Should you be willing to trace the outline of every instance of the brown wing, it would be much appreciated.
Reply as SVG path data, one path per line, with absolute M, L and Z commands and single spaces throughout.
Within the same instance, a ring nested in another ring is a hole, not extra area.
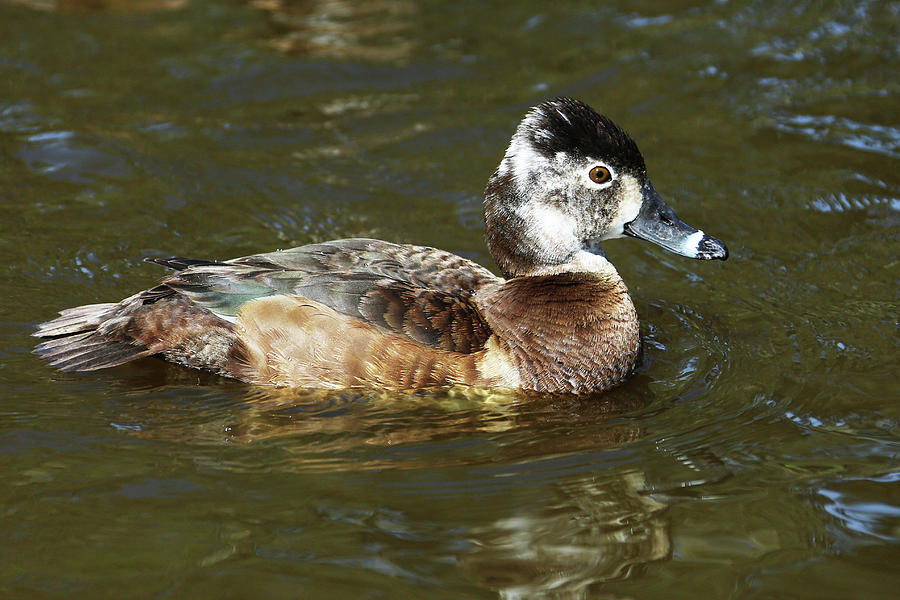
M 274 295 L 300 296 L 324 305 L 343 315 L 356 318 L 385 332 L 397 334 L 432 348 L 467 353 L 480 349 L 491 333 L 471 297 L 484 283 L 498 281 L 495 276 L 479 265 L 447 252 L 426 247 L 404 246 L 369 239 L 348 239 L 312 245 L 218 263 L 189 262 L 182 259 L 168 259 L 162 262 L 176 266 L 185 264 L 186 268 L 163 281 L 163 286 L 218 314 L 233 318 L 247 301 Z M 147 291 L 149 301 L 160 297 L 160 288 Z
M 386 332 L 400 334 L 415 342 L 437 349 L 466 353 L 474 352 L 482 348 L 491 332 L 475 304 L 470 291 L 460 290 L 454 293 L 418 287 L 407 282 L 355 274 L 322 274 L 305 279 L 297 288 L 298 295 L 328 306 L 341 314 L 357 318 Z

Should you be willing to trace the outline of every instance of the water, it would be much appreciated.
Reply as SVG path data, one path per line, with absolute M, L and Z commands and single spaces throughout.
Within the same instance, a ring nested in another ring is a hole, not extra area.
M 520 3 L 128 1 L 102 2 L 23 0 L 0 3 L 0 259 L 3 271 L 0 310 L 0 595 L 11 597 L 594 598 L 894 598 L 900 536 L 897 227 L 900 222 L 897 3 L 880 2 L 704 2 Z M 119 299 L 150 285 L 163 273 L 140 259 L 155 254 L 224 258 L 340 237 L 363 236 L 440 246 L 489 265 L 480 218 L 481 191 L 526 107 L 560 94 L 577 96 L 609 114 L 638 139 L 657 189 L 685 220 L 726 241 L 733 257 L 724 264 L 689 261 L 633 240 L 610 241 L 605 248 L 631 288 L 645 335 L 646 359 L 633 381 L 594 402 L 496 395 L 285 392 L 263 390 L 151 360 L 90 374 L 57 374 L 30 354 L 33 326 L 66 306 Z

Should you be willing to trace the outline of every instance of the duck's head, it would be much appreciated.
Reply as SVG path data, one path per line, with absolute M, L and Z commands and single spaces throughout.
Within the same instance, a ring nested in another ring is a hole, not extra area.
M 578 100 L 560 97 L 532 108 L 520 123 L 498 168 L 491 177 L 485 193 L 485 217 L 488 247 L 506 277 L 569 270 L 588 269 L 603 263 L 600 241 L 629 235 L 653 242 L 672 252 L 696 259 L 726 259 L 729 253 L 722 242 L 681 221 L 657 194 L 648 177 L 643 157 L 634 141 L 609 119 Z

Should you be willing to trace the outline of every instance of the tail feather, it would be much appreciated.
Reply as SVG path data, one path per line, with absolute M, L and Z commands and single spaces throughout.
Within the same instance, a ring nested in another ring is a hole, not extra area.
M 109 340 L 90 333 L 81 335 L 64 345 L 54 344 L 55 340 L 39 344 L 34 351 L 54 366 L 63 371 L 89 371 L 116 366 L 135 359 L 156 353 L 144 346 Z
M 136 341 L 121 341 L 100 334 L 96 329 L 112 316 L 118 304 L 107 303 L 81 306 L 63 310 L 57 318 L 39 325 L 33 336 L 50 339 L 37 345 L 34 351 L 52 365 L 64 371 L 87 371 L 116 366 L 135 359 L 155 354 L 159 349 L 152 349 Z
M 100 303 L 80 306 L 59 311 L 60 316 L 50 321 L 41 323 L 32 335 L 36 337 L 54 337 L 67 336 L 82 332 L 95 330 L 105 319 L 117 305 L 116 303 Z
M 194 259 L 179 257 L 170 257 L 166 258 L 158 257 L 145 257 L 144 261 L 161 265 L 179 271 L 195 266 L 200 266 L 221 265 L 221 262 L 201 259 Z

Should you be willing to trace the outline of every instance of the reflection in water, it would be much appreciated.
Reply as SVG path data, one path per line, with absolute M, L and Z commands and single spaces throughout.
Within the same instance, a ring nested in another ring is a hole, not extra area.
M 412 39 L 413 22 L 411 18 L 418 10 L 417 4 L 408 0 L 370 0 L 366 1 L 338 0 L 250 0 L 249 4 L 267 14 L 275 31 L 268 44 L 284 53 L 298 53 L 325 58 L 379 61 L 397 61 L 411 58 L 416 45 Z M 7 2 L 47 12 L 71 13 L 115 13 L 169 11 L 185 8 L 190 0 L 3 0 Z
M 490 588 L 500 591 L 503 598 L 538 598 L 547 596 L 573 598 L 587 597 L 589 585 L 629 576 L 636 566 L 669 557 L 671 546 L 666 522 L 662 515 L 665 506 L 646 493 L 647 486 L 642 473 L 635 471 L 610 480 L 597 482 L 591 478 L 572 482 L 560 487 L 557 499 L 537 508 L 525 510 L 472 532 L 473 551 L 460 558 L 463 568 Z
M 34 9 L 51 12 L 70 13 L 128 12 L 160 11 L 165 10 L 178 10 L 188 5 L 188 0 L 5 0 L 10 3 L 23 5 Z
M 403 393 L 362 390 L 333 391 L 284 389 L 248 386 L 201 373 L 172 369 L 162 361 L 146 360 L 128 368 L 111 370 L 109 383 L 124 390 L 141 389 L 142 404 L 123 401 L 112 418 L 116 428 L 145 439 L 162 440 L 208 448 L 197 460 L 214 462 L 213 468 L 234 471 L 267 470 L 277 465 L 278 470 L 297 472 L 382 469 L 431 469 L 447 465 L 492 463 L 498 460 L 523 461 L 553 453 L 569 453 L 628 444 L 642 437 L 640 429 L 632 420 L 617 418 L 645 407 L 648 397 L 637 387 L 593 399 L 550 398 L 466 388 Z M 431 448 L 426 442 L 479 438 L 485 446 L 484 452 L 473 453 L 472 446 Z M 490 441 L 499 435 L 521 435 L 522 442 L 495 447 Z M 249 450 L 225 457 L 217 450 L 224 445 L 245 447 Z M 183 404 L 193 407 L 187 416 L 172 409 Z M 570 433 L 566 436 L 548 435 L 562 426 Z M 548 432 L 540 444 L 529 442 Z M 186 387 L 198 383 L 205 387 Z
M 452 536 L 465 542 L 461 549 L 451 551 L 466 577 L 509 598 L 552 596 L 584 597 L 592 584 L 629 577 L 636 566 L 669 557 L 671 545 L 661 497 L 650 494 L 644 472 L 632 469 L 598 474 L 596 464 L 609 464 L 609 458 L 596 458 L 605 451 L 616 453 L 644 436 L 639 424 L 627 415 L 645 407 L 648 395 L 640 375 L 635 385 L 594 399 L 532 397 L 466 389 L 401 394 L 364 391 L 307 391 L 244 386 L 203 373 L 189 373 L 158 361 L 142 361 L 110 375 L 110 383 L 129 391 L 147 384 L 142 403 L 126 402 L 117 405 L 114 425 L 119 431 L 142 439 L 178 443 L 196 466 L 226 475 L 275 472 L 293 474 L 379 471 L 386 474 L 412 470 L 424 473 L 475 465 L 477 470 L 465 481 L 428 477 L 416 483 L 393 483 L 394 487 L 413 494 L 425 492 L 436 498 L 472 493 L 473 488 L 495 496 L 549 489 L 555 497 L 547 498 L 539 491 L 540 502 L 507 506 L 499 518 L 492 512 L 488 524 L 476 521 L 457 530 Z M 186 405 L 193 409 L 183 414 L 175 408 Z M 192 378 L 202 387 L 187 387 Z
M 395 61 L 409 58 L 415 47 L 408 34 L 412 26 L 410 16 L 418 10 L 416 4 L 407 0 L 371 0 L 362 2 L 346 0 L 252 0 L 251 5 L 266 12 L 275 28 L 279 30 L 279 35 L 269 43 L 283 52 L 295 52 L 321 57 L 383 61 Z
M 54 131 L 34 134 L 27 137 L 17 157 L 30 169 L 54 180 L 85 184 L 95 183 L 99 179 L 128 178 L 132 173 L 132 169 L 116 148 L 98 136 L 78 134 L 71 131 Z

